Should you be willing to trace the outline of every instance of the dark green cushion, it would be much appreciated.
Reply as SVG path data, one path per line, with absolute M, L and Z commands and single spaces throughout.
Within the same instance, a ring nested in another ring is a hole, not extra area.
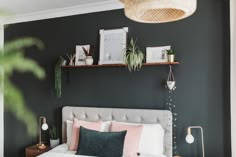
M 121 157 L 123 154 L 123 150 L 124 142 L 126 134 L 127 131 L 115 132 L 101 132 L 87 129 L 83 127 L 80 127 L 79 144 L 78 143 L 77 153 L 75 154 L 80 155 L 96 156 L 103 157 Z

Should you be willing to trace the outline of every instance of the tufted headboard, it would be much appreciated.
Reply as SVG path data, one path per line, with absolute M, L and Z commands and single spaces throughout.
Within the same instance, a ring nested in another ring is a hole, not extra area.
M 62 142 L 65 143 L 66 141 L 66 120 L 71 120 L 75 117 L 81 120 L 92 121 L 96 121 L 100 120 L 105 121 L 109 121 L 113 120 L 123 122 L 144 123 L 160 123 L 163 127 L 165 130 L 165 141 L 164 139 L 165 152 L 164 154 L 168 157 L 172 157 L 172 114 L 170 111 L 166 110 L 158 110 L 136 109 L 129 109 L 107 108 L 100 108 L 78 107 L 73 107 L 67 106 L 62 109 Z

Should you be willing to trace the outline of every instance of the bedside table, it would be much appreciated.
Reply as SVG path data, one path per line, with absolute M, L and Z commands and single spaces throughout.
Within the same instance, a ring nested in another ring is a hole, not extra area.
M 33 145 L 29 147 L 27 147 L 25 151 L 26 151 L 26 157 L 35 157 L 48 151 L 51 149 L 49 146 L 45 146 L 47 147 L 44 149 L 38 149 L 37 145 Z

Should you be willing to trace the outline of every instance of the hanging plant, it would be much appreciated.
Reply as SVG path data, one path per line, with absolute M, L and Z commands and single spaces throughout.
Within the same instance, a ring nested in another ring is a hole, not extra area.
M 129 71 L 133 72 L 131 71 L 137 71 L 141 69 L 143 62 L 144 58 L 144 54 L 143 53 L 136 44 L 136 43 L 132 38 L 130 42 L 125 50 L 126 53 L 125 54 L 124 60 L 129 70 Z
M 177 149 L 177 127 L 176 123 L 177 119 L 177 115 L 176 110 L 175 111 L 176 105 L 174 103 L 174 99 L 175 97 L 174 92 L 176 88 L 176 82 L 174 78 L 174 75 L 172 70 L 172 66 L 170 64 L 169 68 L 170 68 L 166 84 L 168 91 L 168 99 L 166 105 L 167 103 L 168 109 L 172 112 L 173 118 L 173 124 L 172 122 L 173 126 L 173 153 L 174 157 L 180 157 L 178 152 Z
M 64 58 L 60 56 L 60 57 L 56 64 L 55 69 L 55 89 L 57 98 L 61 98 L 61 92 L 62 94 L 61 89 L 61 67 L 64 61 Z

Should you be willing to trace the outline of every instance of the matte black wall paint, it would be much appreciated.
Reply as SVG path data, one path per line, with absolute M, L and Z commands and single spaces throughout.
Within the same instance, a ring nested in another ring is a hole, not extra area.
M 178 145 L 179 153 L 184 157 L 197 157 L 201 155 L 200 139 L 200 135 L 197 131 L 193 131 L 196 137 L 196 142 L 192 145 L 188 145 L 185 141 L 186 127 L 190 125 L 200 125 L 204 128 L 205 134 L 205 142 L 206 156 L 211 157 L 230 157 L 230 138 L 229 69 L 230 56 L 229 45 L 229 6 L 228 1 L 218 0 L 198 0 L 198 9 L 196 13 L 189 18 L 177 22 L 162 24 L 144 24 L 136 23 L 125 18 L 122 10 L 103 12 L 60 18 L 31 22 L 16 24 L 9 27 L 5 33 L 5 39 L 8 40 L 24 36 L 33 36 L 39 38 L 45 43 L 46 47 L 45 51 L 39 52 L 34 48 L 28 49 L 27 55 L 38 61 L 40 65 L 44 67 L 48 76 L 44 81 L 39 81 L 30 74 L 22 74 L 16 73 L 12 78 L 19 88 L 22 89 L 27 103 L 30 109 L 38 116 L 43 115 L 48 118 L 49 123 L 56 123 L 59 127 L 61 107 L 68 105 L 98 107 L 135 108 L 156 109 L 166 109 L 165 103 L 168 93 L 161 82 L 166 81 L 169 66 L 143 67 L 140 72 L 131 73 L 123 67 L 85 68 L 63 70 L 63 82 L 62 99 L 56 99 L 54 91 L 54 66 L 58 57 L 67 53 L 73 53 L 75 49 L 75 45 L 82 44 L 92 44 L 96 45 L 97 53 L 99 48 L 99 29 L 108 29 L 129 26 L 129 35 L 138 39 L 138 43 L 144 51 L 147 46 L 172 45 L 177 51 L 177 59 L 182 63 L 174 67 L 174 71 L 177 83 L 177 87 L 174 100 L 179 117 L 177 122 L 178 128 Z M 23 124 L 15 119 L 11 113 L 6 112 L 4 121 L 5 139 L 5 157 L 11 157 L 24 156 L 24 150 L 26 146 L 37 143 L 37 138 L 32 138 L 27 135 L 26 130 Z

